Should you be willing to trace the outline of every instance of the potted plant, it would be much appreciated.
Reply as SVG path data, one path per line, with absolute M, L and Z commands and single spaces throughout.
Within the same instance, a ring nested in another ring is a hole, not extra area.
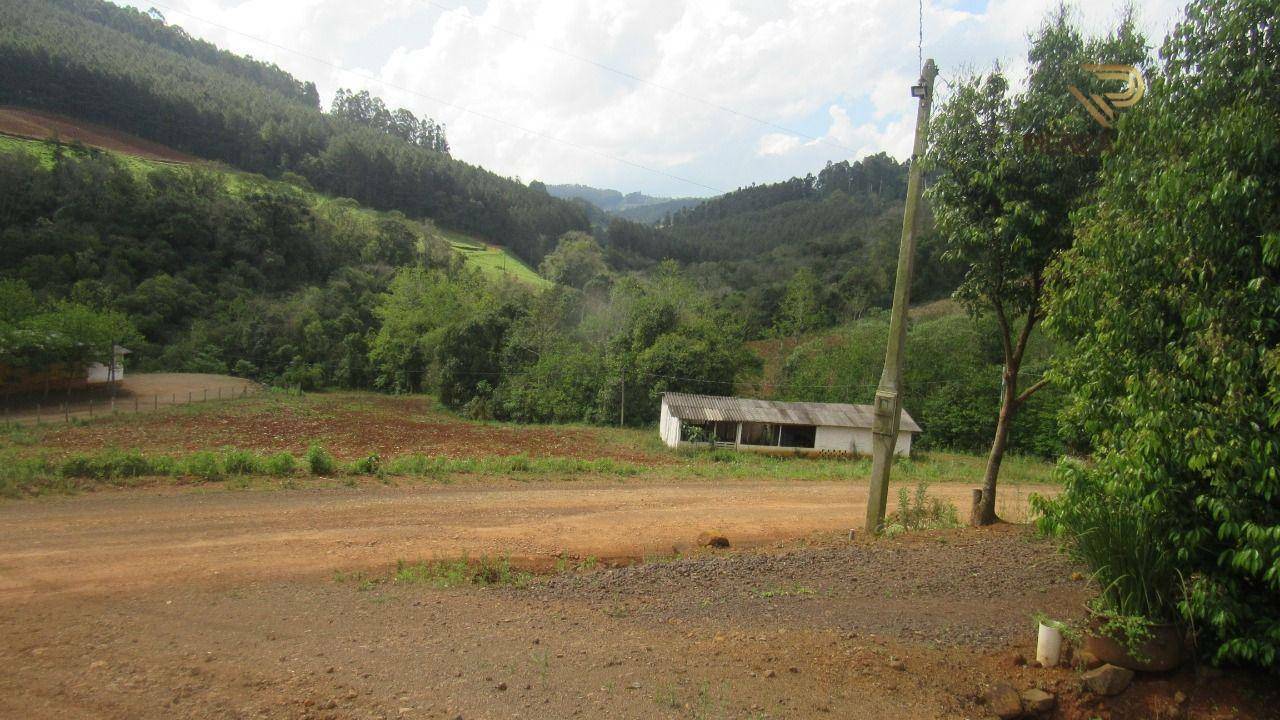
M 1181 579 L 1174 564 L 1175 555 L 1162 547 L 1160 541 L 1167 533 L 1159 517 L 1144 511 L 1138 499 L 1119 497 L 1117 489 L 1104 483 L 1086 467 L 1065 465 L 1062 469 L 1069 489 L 1055 500 L 1036 500 L 1041 513 L 1040 529 L 1063 537 L 1069 555 L 1089 568 L 1099 593 L 1086 605 L 1089 617 L 1083 632 L 1083 648 L 1104 662 L 1139 671 L 1156 672 L 1172 670 L 1180 665 L 1186 652 L 1185 633 L 1180 623 L 1177 602 Z

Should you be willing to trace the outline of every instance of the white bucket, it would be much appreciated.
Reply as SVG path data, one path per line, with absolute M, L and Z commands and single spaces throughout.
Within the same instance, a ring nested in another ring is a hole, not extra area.
M 1036 660 L 1044 667 L 1053 667 L 1059 664 L 1061 651 L 1062 635 L 1058 628 L 1041 623 L 1039 628 Z

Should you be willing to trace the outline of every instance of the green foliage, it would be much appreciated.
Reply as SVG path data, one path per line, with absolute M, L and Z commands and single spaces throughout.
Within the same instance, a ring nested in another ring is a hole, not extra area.
M 277 477 L 284 477 L 293 475 L 297 468 L 297 460 L 291 453 L 285 452 L 273 454 L 264 459 L 262 464 L 263 470 L 266 474 Z
M 10 70 L 0 88 L 0 102 L 31 106 L 93 120 L 208 159 L 222 161 L 247 171 L 276 175 L 290 171 L 324 193 L 353 198 L 372 207 L 436 219 L 444 225 L 504 242 L 528 262 L 537 263 L 549 248 L 545 239 L 589 227 L 584 210 L 576 205 L 450 157 L 443 126 L 403 110 L 388 111 L 381 101 L 364 93 L 340 92 L 329 114 L 321 112 L 314 84 L 301 82 L 273 66 L 220 51 L 138 11 L 92 0 L 16 1 L 0 6 L 0 64 Z
M 1002 353 L 1000 404 L 978 519 L 986 525 L 995 521 L 996 480 L 1014 419 L 1041 382 L 1019 387 L 1027 346 L 1034 329 L 1044 316 L 1042 299 L 1047 265 L 1073 241 L 1072 213 L 1082 207 L 1096 186 L 1101 159 L 1095 154 L 1047 151 L 1033 139 L 1065 136 L 1095 139 L 1107 131 L 1076 107 L 1071 87 L 1093 88 L 1083 63 L 1141 64 L 1147 59 L 1147 42 L 1137 31 L 1132 12 L 1126 12 L 1115 32 L 1087 41 L 1072 23 L 1068 8 L 1060 5 L 1031 39 L 1028 82 L 1017 92 L 1000 69 L 985 75 L 972 75 L 954 83 L 944 105 L 930 124 L 930 147 L 925 161 L 933 181 L 929 191 L 939 231 L 945 242 L 944 258 L 961 264 L 966 274 L 954 296 L 975 316 L 989 314 L 995 317 Z
M 959 313 L 911 322 L 908 329 L 908 356 L 904 377 L 904 407 L 924 430 L 914 447 L 918 449 L 945 448 L 977 452 L 989 447 L 994 435 L 1000 396 L 1001 370 L 993 323 L 989 318 L 976 319 Z M 797 346 L 782 367 L 780 394 L 787 399 L 815 401 L 870 403 L 883 366 L 889 322 L 882 316 L 875 316 L 843 326 L 834 332 Z M 1022 423 L 1012 432 L 1010 450 L 1045 457 L 1057 457 L 1065 447 L 1054 413 L 1059 401 L 1056 391 L 1049 389 L 1031 397 L 1023 408 Z M 1054 349 L 1051 339 L 1039 337 L 1030 339 L 1024 362 L 1030 372 L 1041 373 Z
M 209 451 L 200 451 L 186 458 L 178 467 L 178 473 L 193 476 L 206 481 L 214 481 L 222 479 L 225 473 L 224 469 L 217 454 Z
M 589 234 L 572 230 L 560 238 L 554 251 L 545 256 L 538 269 L 542 276 L 553 282 L 583 290 L 591 282 L 607 277 L 608 272 L 603 253 L 597 241 Z
M 773 329 L 773 334 L 780 337 L 797 336 L 811 331 L 827 324 L 823 309 L 820 303 L 820 289 L 817 278 L 808 267 L 796 271 L 787 285 L 786 292 L 780 305 Z
M 375 453 L 356 460 L 351 463 L 349 469 L 352 474 L 361 475 L 377 475 L 381 473 L 382 469 L 382 461 L 379 455 Z
M 91 479 L 101 481 L 112 481 L 121 479 L 164 474 L 171 470 L 172 464 L 167 458 L 148 458 L 137 451 L 110 450 L 94 455 L 78 454 L 70 456 L 62 462 L 59 472 L 65 477 Z
M 424 561 L 413 563 L 398 561 L 393 580 L 396 584 L 425 585 L 441 589 L 469 585 L 503 585 L 524 586 L 530 581 L 531 575 L 513 568 L 508 558 L 493 558 L 483 556 L 474 561 L 468 559 Z
M 251 475 L 263 473 L 265 465 L 256 455 L 249 451 L 236 449 L 229 449 L 223 454 L 222 467 L 227 474 L 234 475 Z
M 1080 211 L 1077 245 L 1066 254 L 1052 281 L 1051 326 L 1066 342 L 1054 375 L 1068 391 L 1067 421 L 1087 435 L 1096 448 L 1094 465 L 1078 470 L 1061 503 L 1086 502 L 1093 492 L 1133 517 L 1145 534 L 1131 537 L 1172 562 L 1188 585 L 1178 596 L 1180 615 L 1195 624 L 1200 648 L 1215 662 L 1280 665 L 1280 399 L 1280 53 L 1273 3 L 1256 0 L 1203 0 L 1189 4 L 1186 17 L 1162 48 L 1163 68 L 1151 75 L 1146 99 L 1122 117 L 1115 145 L 1105 164 L 1097 203 Z
M 928 496 L 928 483 L 922 480 L 918 482 L 912 495 L 905 486 L 899 488 L 898 506 L 886 521 L 886 525 L 895 525 L 907 530 L 947 529 L 959 526 L 957 511 L 953 504 L 940 498 Z
M 304 457 L 305 464 L 309 472 L 313 475 L 328 475 L 333 473 L 336 468 L 335 460 L 323 446 L 318 444 L 311 444 Z

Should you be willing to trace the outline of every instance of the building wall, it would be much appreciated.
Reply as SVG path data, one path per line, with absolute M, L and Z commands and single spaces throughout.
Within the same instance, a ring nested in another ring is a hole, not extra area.
M 854 430 L 854 450 L 857 454 L 870 456 L 873 452 L 873 435 L 870 428 L 859 428 Z M 913 434 L 907 431 L 900 431 L 895 446 L 895 456 L 910 457 Z
M 816 429 L 815 450 L 829 450 L 850 453 L 855 452 L 854 446 L 856 429 L 844 427 L 818 426 Z
M 671 447 L 678 447 L 680 440 L 680 421 L 671 415 L 667 404 L 665 398 L 661 404 L 660 421 L 660 436 L 665 444 Z

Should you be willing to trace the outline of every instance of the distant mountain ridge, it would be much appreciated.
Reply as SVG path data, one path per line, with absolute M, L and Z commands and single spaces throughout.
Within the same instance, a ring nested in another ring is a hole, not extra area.
M 697 205 L 708 199 L 695 197 L 674 198 L 649 196 L 639 192 L 624 194 L 616 190 L 599 188 L 578 184 L 546 185 L 546 190 L 551 196 L 562 199 L 579 199 L 590 203 L 608 214 L 647 224 L 653 224 L 663 219 L 668 214 L 673 214 L 683 209 Z

